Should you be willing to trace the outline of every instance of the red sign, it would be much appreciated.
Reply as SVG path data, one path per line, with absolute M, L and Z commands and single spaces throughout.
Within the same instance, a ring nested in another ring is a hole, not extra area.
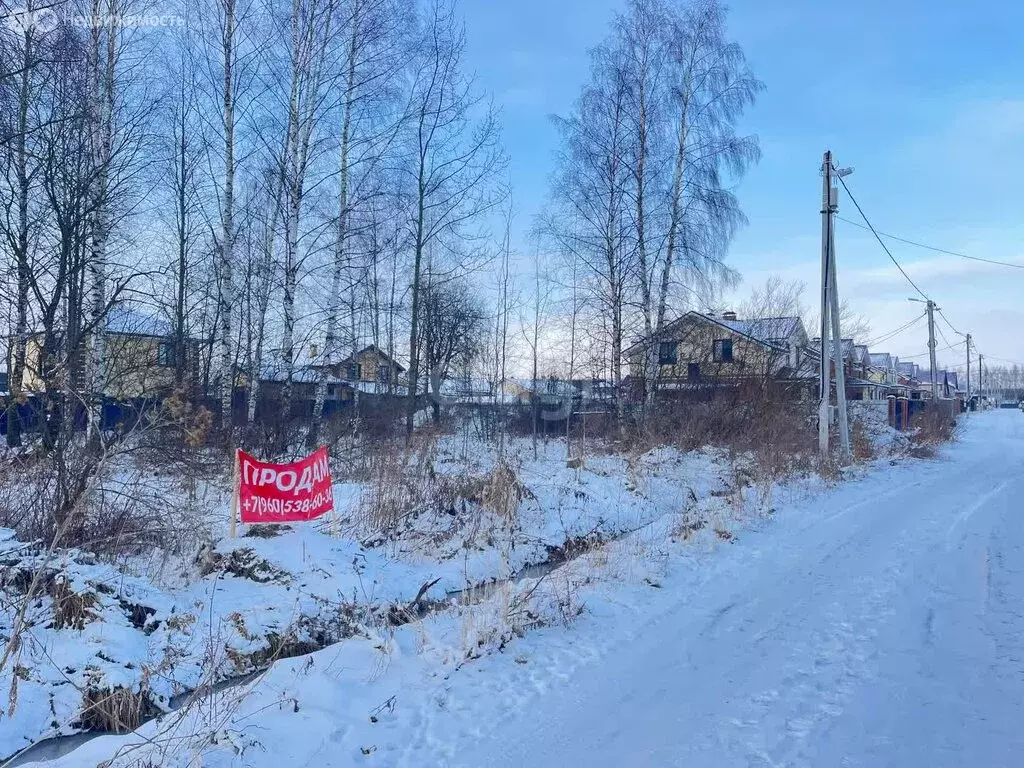
M 282 464 L 262 462 L 239 449 L 237 458 L 239 470 L 238 499 L 241 523 L 273 523 L 311 520 L 333 509 L 333 495 L 327 448 L 323 447 L 300 461 Z

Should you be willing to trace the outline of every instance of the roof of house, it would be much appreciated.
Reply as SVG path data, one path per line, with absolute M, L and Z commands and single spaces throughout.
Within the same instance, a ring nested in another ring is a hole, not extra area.
M 286 377 L 284 363 L 275 355 L 264 361 L 260 368 L 260 380 L 265 381 L 284 382 Z M 292 381 L 300 383 L 316 383 L 324 371 L 322 367 L 305 364 L 294 364 L 292 371 Z M 333 375 L 327 375 L 327 382 L 336 383 L 345 381 Z
M 891 353 L 869 353 L 870 365 L 891 369 L 893 366 L 893 359 Z
M 943 369 L 936 370 L 935 381 L 942 386 L 944 384 L 955 389 L 958 385 L 958 377 L 957 372 Z M 924 381 L 931 382 L 931 369 L 921 371 Z
M 156 337 L 169 337 L 173 335 L 173 327 L 171 323 L 162 317 L 153 316 L 124 305 L 119 304 L 111 307 L 106 316 L 105 325 L 107 333 Z
M 145 312 L 125 304 L 114 304 L 108 310 L 104 318 L 104 325 L 106 334 L 141 336 L 155 338 L 170 338 L 174 336 L 174 328 L 172 323 L 166 318 Z M 43 333 L 42 329 L 32 330 L 33 336 Z
M 912 362 L 898 362 L 896 365 L 897 372 L 904 375 L 913 376 L 916 374 L 918 366 Z
M 784 351 L 786 342 L 803 326 L 800 317 L 787 317 L 736 319 L 727 319 L 690 310 L 665 326 L 658 332 L 654 334 L 655 339 L 671 332 L 688 319 L 696 319 L 713 324 L 767 346 L 771 346 Z M 645 340 L 641 338 L 624 351 L 623 355 L 629 355 L 641 346 Z
M 849 358 L 854 349 L 853 339 L 846 338 L 848 339 L 842 339 L 842 355 L 844 359 Z M 808 349 L 811 350 L 814 355 L 820 356 L 820 338 L 816 338 L 808 345 Z
M 819 371 L 818 360 L 808 355 L 803 355 L 796 367 L 782 366 L 776 377 L 782 380 L 803 381 L 816 381 L 819 376 Z
M 489 396 L 494 394 L 495 388 L 494 384 L 490 381 L 483 379 L 448 378 L 440 381 L 440 394 L 447 397 Z
M 786 341 L 795 333 L 801 325 L 800 317 L 791 316 L 789 317 L 780 317 L 745 319 L 730 320 L 707 317 L 708 319 L 742 334 L 758 340 L 780 342 Z
M 390 363 L 400 372 L 405 372 L 406 369 L 403 366 L 373 344 L 370 344 L 342 360 L 339 362 L 343 365 L 368 352 L 376 353 L 378 357 Z

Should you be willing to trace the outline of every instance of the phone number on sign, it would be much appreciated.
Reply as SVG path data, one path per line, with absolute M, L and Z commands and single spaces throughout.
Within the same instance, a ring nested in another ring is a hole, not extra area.
M 246 510 L 261 516 L 284 515 L 295 513 L 303 514 L 318 510 L 332 501 L 331 492 L 325 491 L 319 493 L 314 496 L 299 500 L 268 499 L 264 497 L 254 496 L 245 502 Z

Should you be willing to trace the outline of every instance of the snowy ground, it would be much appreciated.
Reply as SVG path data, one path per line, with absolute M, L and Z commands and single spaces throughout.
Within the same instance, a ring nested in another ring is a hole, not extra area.
M 658 504 L 630 509 L 638 530 L 538 580 L 529 578 L 491 591 L 483 601 L 277 663 L 263 678 L 146 725 L 136 735 L 96 738 L 51 765 L 89 767 L 118 754 L 117 764 L 279 767 L 283 765 L 366 766 L 684 765 L 1017 766 L 1024 742 L 1024 528 L 1018 493 L 1024 492 L 1024 418 L 1018 412 L 972 414 L 959 442 L 942 451 L 940 460 L 884 463 L 829 490 L 809 480 L 775 489 L 771 498 L 738 500 L 708 493 L 695 505 L 729 502 L 733 508 L 681 514 L 682 489 L 643 482 L 648 500 L 675 495 L 674 512 L 658 515 Z
M 45 575 L 26 611 L 29 627 L 0 680 L 7 703 L 0 715 L 0 760 L 40 740 L 72 734 L 96 724 L 81 718 L 84 705 L 122 689 L 141 696 L 149 713 L 166 710 L 186 692 L 248 673 L 274 660 L 345 639 L 353 646 L 383 647 L 391 642 L 386 633 L 409 618 L 394 613 L 420 598 L 413 614 L 448 610 L 454 615 L 436 620 L 449 625 L 442 663 L 457 664 L 500 646 L 516 633 L 560 617 L 559 599 L 548 594 L 549 583 L 530 593 L 532 582 L 516 583 L 533 565 L 570 556 L 580 543 L 607 541 L 679 513 L 685 503 L 708 519 L 729 517 L 734 497 L 742 500 L 748 489 L 735 486 L 735 465 L 720 452 L 653 451 L 636 457 L 594 456 L 579 470 L 566 467 L 564 446 L 552 442 L 534 459 L 528 441 L 512 443 L 509 457 L 524 493 L 513 519 L 504 519 L 479 503 L 480 490 L 495 463 L 483 446 L 465 452 L 449 441 L 438 449 L 432 474 L 430 503 L 421 503 L 386 532 L 374 529 L 365 511 L 368 488 L 350 483 L 335 486 L 341 536 L 332 538 L 330 521 L 296 526 L 276 537 L 223 540 L 193 561 L 159 569 L 161 579 L 147 577 L 149 557 L 131 574 L 76 550 L 60 552 L 51 558 L 14 539 L 10 531 L 0 530 L 0 639 L 9 638 L 32 573 L 45 563 Z M 384 488 L 403 486 L 400 476 L 387 476 Z M 515 598 L 517 588 L 530 598 Z

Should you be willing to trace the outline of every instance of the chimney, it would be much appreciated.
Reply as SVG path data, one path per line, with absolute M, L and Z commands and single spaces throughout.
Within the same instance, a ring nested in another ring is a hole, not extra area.
M 734 311 L 725 311 L 722 315 L 723 320 L 733 321 L 737 320 L 737 313 Z

